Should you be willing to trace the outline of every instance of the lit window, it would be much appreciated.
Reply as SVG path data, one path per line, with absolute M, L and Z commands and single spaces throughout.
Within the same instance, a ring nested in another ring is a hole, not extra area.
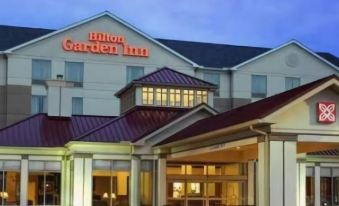
M 153 105 L 154 103 L 154 89 L 149 87 L 144 87 L 142 88 L 142 92 L 143 104 L 146 105 Z
M 259 98 L 263 98 L 267 96 L 267 77 L 264 75 L 252 75 L 251 80 L 252 93 L 252 97 Z
M 204 80 L 213 84 L 217 85 L 218 88 L 217 89 L 214 93 L 215 96 L 219 96 L 220 80 L 220 74 L 218 73 L 207 72 L 203 73 L 203 78 Z
M 178 107 L 181 106 L 181 90 L 179 89 L 170 89 L 170 95 L 169 99 L 170 103 L 170 106 L 174 106 Z
M 190 107 L 194 106 L 194 91 L 193 90 L 189 90 L 189 105 Z
M 45 84 L 45 80 L 47 80 L 51 79 L 51 61 L 49 60 L 33 59 L 32 62 L 32 84 Z
M 32 202 L 28 205 L 61 205 L 60 197 L 61 195 L 61 163 L 58 161 L 29 161 L 29 173 L 28 182 L 29 188 L 27 191 L 27 199 Z
M 194 91 L 192 90 L 183 90 L 183 106 L 186 107 L 190 107 L 194 106 Z
M 75 115 L 82 115 L 83 113 L 83 98 L 79 97 L 73 97 L 72 100 L 72 114 Z
M 286 77 L 285 80 L 285 89 L 288 90 L 295 88 L 299 86 L 300 86 L 300 78 L 292 77 Z
M 47 97 L 43 95 L 32 95 L 31 104 L 31 113 L 33 114 L 42 113 L 46 112 L 47 108 L 46 110 L 47 102 L 46 104 L 47 100 Z
M 183 105 L 184 107 L 188 107 L 189 105 L 189 94 L 188 90 L 183 90 Z
M 207 99 L 208 99 L 207 95 L 207 91 L 196 91 L 196 104 L 205 103 L 207 103 Z
M 82 87 L 83 85 L 83 77 L 84 67 L 84 63 L 80 62 L 65 62 L 65 70 L 66 68 L 65 75 L 66 81 L 68 81 L 73 82 L 75 87 Z
M 19 205 L 20 199 L 20 161 L 0 161 L 0 185 L 1 189 L 0 198 L 0 204 L 1 206 L 10 205 Z
M 143 76 L 144 74 L 144 67 L 134 66 L 127 66 L 126 74 L 127 76 L 126 75 L 127 83 L 128 83 Z
M 161 88 L 157 88 L 156 91 L 156 105 L 165 106 L 167 106 L 167 89 Z
M 113 206 L 118 205 L 129 205 L 129 191 L 130 161 L 125 161 L 119 160 L 115 161 L 105 160 L 93 160 L 93 167 L 92 178 L 93 182 L 92 191 L 92 206 L 99 205 Z

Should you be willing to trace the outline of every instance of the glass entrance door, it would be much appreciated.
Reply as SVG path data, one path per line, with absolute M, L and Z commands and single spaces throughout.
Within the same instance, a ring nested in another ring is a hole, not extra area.
M 190 180 L 188 181 L 169 181 L 167 186 L 168 204 L 175 206 L 229 206 L 246 205 L 246 186 L 246 181 L 227 181 L 215 182 L 205 181 L 207 182 Z

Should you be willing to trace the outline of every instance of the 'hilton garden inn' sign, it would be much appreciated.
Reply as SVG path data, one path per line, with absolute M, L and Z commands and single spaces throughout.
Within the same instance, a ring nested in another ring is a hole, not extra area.
M 112 55 L 119 55 L 119 51 L 123 56 L 147 57 L 149 56 L 149 50 L 148 48 L 132 46 L 127 43 L 125 37 L 120 35 L 115 35 L 107 33 L 101 32 L 89 32 L 88 37 L 88 42 L 84 42 L 74 41 L 71 38 L 65 37 L 62 42 L 62 47 L 65 51 L 85 53 L 103 54 Z M 118 49 L 119 45 L 122 49 Z

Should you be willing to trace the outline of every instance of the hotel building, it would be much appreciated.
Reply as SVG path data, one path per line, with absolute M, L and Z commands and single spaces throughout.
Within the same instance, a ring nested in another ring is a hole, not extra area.
M 108 12 L 104 12 L 97 15 L 57 30 L 4 26 L 0 26 L 0 123 L 0 205 L 128 206 L 207 206 L 246 205 L 273 206 L 339 205 L 339 126 L 336 107 L 339 100 L 339 58 L 329 53 L 312 51 L 294 39 L 275 48 L 262 48 L 160 39 L 155 39 Z

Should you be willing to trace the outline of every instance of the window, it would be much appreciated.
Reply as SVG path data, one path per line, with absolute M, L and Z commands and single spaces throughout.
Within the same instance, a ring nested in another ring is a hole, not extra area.
M 47 97 L 42 95 L 32 95 L 31 104 L 31 110 L 32 114 L 41 113 L 42 113 L 46 112 L 47 108 L 46 110 L 47 102 L 46 104 L 47 100 Z
M 181 106 L 181 90 L 179 89 L 170 89 L 169 92 L 170 93 L 169 98 L 169 102 L 170 106 L 174 106 L 179 107 Z
M 93 196 L 92 205 L 95 206 L 99 206 L 104 205 L 108 206 L 121 205 L 129 205 L 129 185 L 130 165 L 130 161 L 125 161 L 119 160 L 115 161 L 105 160 L 93 160 L 93 170 L 92 174 L 93 182 L 92 198 Z
M 73 97 L 72 100 L 72 114 L 75 115 L 82 115 L 83 113 L 83 98 L 79 97 Z
M 167 186 L 167 202 L 171 205 L 242 205 L 246 205 L 247 201 L 247 180 L 242 179 L 247 175 L 247 164 L 236 163 L 224 164 L 187 164 L 169 163 L 166 168 Z
M 1 189 L 0 198 L 0 204 L 1 206 L 10 205 L 19 205 L 20 199 L 20 161 L 0 161 L 0 185 Z
M 49 60 L 33 59 L 32 62 L 32 84 L 45 84 L 45 80 L 47 80 L 51 79 L 51 61 Z
M 186 107 L 190 107 L 194 106 L 194 91 L 192 90 L 183 90 L 183 106 Z
M 207 99 L 208 99 L 207 95 L 207 91 L 196 91 L 196 105 L 197 105 L 201 103 L 207 103 Z
M 61 163 L 58 161 L 29 161 L 29 171 L 28 184 L 27 197 L 30 205 L 61 205 L 60 199 L 61 193 Z
M 156 91 L 156 105 L 163 106 L 167 106 L 167 89 L 163 88 L 157 88 Z
M 216 90 L 214 94 L 215 96 L 219 96 L 220 82 L 220 74 L 218 73 L 205 72 L 203 75 L 203 79 L 206 81 L 211 83 L 217 85 L 218 89 Z
M 264 75 L 252 75 L 252 79 L 251 83 L 252 89 L 252 97 L 257 98 L 263 98 L 267 96 L 267 77 Z
M 128 83 L 143 76 L 144 74 L 144 67 L 134 66 L 127 66 L 127 83 Z
M 68 81 L 73 82 L 75 87 L 82 87 L 83 85 L 83 78 L 84 64 L 81 62 L 65 62 L 65 69 L 66 67 L 65 75 L 66 81 Z
M 142 90 L 142 100 L 144 105 L 153 105 L 154 103 L 154 89 L 149 87 L 143 87 Z
M 288 90 L 295 88 L 299 86 L 300 86 L 300 78 L 292 77 L 286 77 L 285 80 L 285 89 Z

